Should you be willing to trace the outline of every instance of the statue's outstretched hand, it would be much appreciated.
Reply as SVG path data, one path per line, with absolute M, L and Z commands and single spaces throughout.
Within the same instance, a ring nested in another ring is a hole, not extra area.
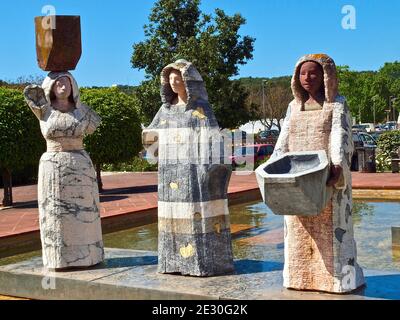
M 28 105 L 33 108 L 38 108 L 42 109 L 44 106 L 48 104 L 48 102 L 45 96 L 45 92 L 44 91 L 40 86 L 36 85 L 29 85 L 24 89 L 24 93 L 25 99 Z

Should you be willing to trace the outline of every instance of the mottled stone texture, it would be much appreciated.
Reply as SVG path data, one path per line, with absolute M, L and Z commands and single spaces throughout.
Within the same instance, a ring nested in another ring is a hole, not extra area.
M 326 186 L 329 172 L 329 165 L 325 150 L 301 152 L 287 153 L 259 167 L 256 171 L 257 179 L 264 201 L 275 214 L 284 215 L 299 215 L 310 216 L 320 214 L 327 204 L 327 202 L 331 195 L 331 188 Z
M 38 189 L 39 218 L 43 255 L 43 262 L 45 267 L 53 269 L 80 266 L 89 266 L 94 265 L 102 261 L 104 255 L 99 208 L 99 196 L 95 171 L 91 159 L 83 148 L 82 140 L 84 135 L 93 133 L 100 122 L 99 116 L 87 106 L 82 104 L 79 99 L 79 89 L 71 73 L 64 72 L 60 73 L 50 73 L 43 83 L 42 87 L 28 86 L 25 91 L 26 100 L 32 110 L 39 120 L 42 133 L 47 142 L 47 152 L 40 158 Z M 68 77 L 71 82 L 76 107 L 72 112 L 62 113 L 51 106 L 50 93 L 55 82 L 59 77 Z
M 103 265 L 86 270 L 54 273 L 44 270 L 40 259 L 36 258 L 10 265 L 0 266 L 0 293 L 10 296 L 23 297 L 39 300 L 116 300 L 247 300 L 343 300 L 400 299 L 400 271 L 366 271 L 367 286 L 366 290 L 361 289 L 353 294 L 343 295 L 309 292 L 302 292 L 291 290 L 282 290 L 282 266 L 281 262 L 252 259 L 236 260 L 235 264 L 237 273 L 220 277 L 196 278 L 179 277 L 174 275 L 157 273 L 157 253 L 144 251 L 113 249 L 106 249 L 106 258 Z M 246 302 L 238 301 L 233 303 L 246 304 Z
M 163 273 L 176 273 L 195 276 L 212 276 L 234 271 L 227 196 L 227 190 L 231 173 L 231 167 L 224 164 L 224 155 L 221 151 L 221 137 L 217 121 L 209 104 L 207 94 L 202 78 L 192 64 L 184 60 L 180 60 L 164 68 L 161 77 L 162 86 L 161 95 L 163 104 L 150 126 L 143 133 L 148 134 L 156 132 L 159 136 L 158 143 L 159 178 L 158 190 L 159 242 L 159 253 L 158 272 Z M 187 105 L 171 105 L 173 93 L 168 81 L 168 76 L 171 69 L 179 70 L 185 83 L 188 100 Z
M 285 250 L 284 287 L 302 290 L 315 290 L 339 293 L 349 292 L 364 284 L 364 278 L 362 270 L 357 263 L 356 243 L 354 239 L 352 217 L 352 197 L 350 164 L 353 148 L 350 113 L 344 98 L 337 94 L 337 83 L 336 68 L 332 59 L 325 55 L 306 55 L 297 63 L 292 82 L 292 88 L 295 99 L 291 102 L 271 161 L 276 157 L 288 152 L 324 150 L 327 154 L 330 162 L 343 168 L 343 175 L 333 190 L 332 196 L 326 208 L 319 215 L 311 217 L 291 216 L 285 216 Z M 304 104 L 307 98 L 299 80 L 299 71 L 304 61 L 313 61 L 322 65 L 324 72 L 325 100 L 322 110 L 304 111 Z

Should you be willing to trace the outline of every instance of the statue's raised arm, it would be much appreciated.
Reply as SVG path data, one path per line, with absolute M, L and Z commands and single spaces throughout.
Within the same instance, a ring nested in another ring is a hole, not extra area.
M 49 101 L 47 101 L 43 88 L 37 85 L 28 85 L 24 90 L 24 94 L 25 100 L 28 105 L 38 119 L 41 120 L 43 117 L 43 115 L 49 106 L 50 105 Z

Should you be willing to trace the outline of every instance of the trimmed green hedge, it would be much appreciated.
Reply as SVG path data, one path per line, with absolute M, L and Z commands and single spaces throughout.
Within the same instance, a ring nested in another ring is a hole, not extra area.
M 117 88 L 105 88 L 103 89 L 81 89 L 81 100 L 96 111 L 102 119 L 101 124 L 93 134 L 85 137 L 85 148 L 89 153 L 94 163 L 99 164 L 115 164 L 130 160 L 139 153 L 142 148 L 141 133 L 141 123 L 137 109 L 137 101 L 135 97 L 124 93 Z
M 146 160 L 139 157 L 134 157 L 131 161 L 123 162 L 123 163 L 107 165 L 103 165 L 102 168 L 103 171 L 120 172 L 146 172 L 157 171 L 158 169 L 158 165 L 156 164 L 151 164 L 147 161 Z
M 395 153 L 400 146 L 400 130 L 395 130 L 389 131 L 383 133 L 379 138 L 377 144 L 378 144 L 377 157 L 376 155 L 377 170 L 381 172 L 391 170 L 391 158 L 393 153 Z
M 0 182 L 4 192 L 3 205 L 12 205 L 11 175 L 14 185 L 32 183 L 36 181 L 38 164 L 40 158 L 45 149 L 45 142 L 40 131 L 39 122 L 25 102 L 22 91 L 5 87 L 0 87 L 0 174 L 2 178 Z M 4 176 L 6 181 L 2 181 Z M 9 187 L 4 188 L 5 185 Z

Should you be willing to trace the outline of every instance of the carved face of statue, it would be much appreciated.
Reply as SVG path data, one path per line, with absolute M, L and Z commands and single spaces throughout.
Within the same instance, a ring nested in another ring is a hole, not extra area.
M 300 82 L 305 91 L 310 94 L 315 95 L 320 92 L 323 87 L 323 80 L 324 76 L 322 66 L 316 62 L 310 61 L 302 64 L 300 71 Z
M 59 77 L 61 78 L 57 79 L 53 87 L 53 92 L 56 98 L 61 100 L 65 100 L 69 98 L 71 95 L 72 91 L 72 87 L 70 79 L 67 77 Z
M 184 82 L 180 71 L 172 69 L 169 75 L 169 83 L 172 89 L 172 91 L 180 96 L 186 95 L 186 91 Z

